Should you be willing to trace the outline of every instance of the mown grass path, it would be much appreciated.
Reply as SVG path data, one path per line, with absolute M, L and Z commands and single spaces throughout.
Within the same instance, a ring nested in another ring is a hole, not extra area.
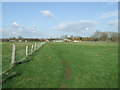
M 30 60 L 30 62 L 27 62 L 20 65 L 13 70 L 13 72 L 19 73 L 19 76 L 17 76 L 11 79 L 6 81 L 3 85 L 4 88 L 53 88 L 117 88 L 118 86 L 118 47 L 117 43 L 105 42 L 99 42 L 93 43 L 87 42 L 84 42 L 80 43 L 46 43 L 44 47 L 39 49 L 33 54 L 33 55 L 26 59 L 26 60 Z

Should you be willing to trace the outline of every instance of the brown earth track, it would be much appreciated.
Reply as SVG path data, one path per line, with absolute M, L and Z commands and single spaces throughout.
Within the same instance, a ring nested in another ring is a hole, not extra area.
M 65 60 L 61 55 L 62 54 L 59 54 L 61 59 L 61 61 L 64 66 L 64 78 L 65 80 L 69 80 L 70 78 L 70 72 L 71 72 L 70 68 L 68 64 Z M 68 88 L 68 84 L 66 83 L 61 83 L 60 88 Z
M 64 66 L 64 79 L 69 80 L 70 78 L 70 71 L 71 73 L 70 68 L 67 62 L 62 58 L 62 60 L 61 61 Z M 68 87 L 67 83 L 62 83 L 60 87 L 61 88 L 68 88 Z
M 70 68 L 68 64 L 65 60 L 61 59 L 63 60 L 61 60 L 64 65 L 64 69 L 65 69 L 64 73 L 64 77 L 65 79 L 69 79 L 70 77 Z
M 61 58 L 61 62 L 64 66 L 64 78 L 65 80 L 69 80 L 70 78 L 70 74 L 71 72 L 70 67 L 66 61 L 65 60 L 63 56 L 62 56 L 60 51 L 57 51 L 60 58 Z M 59 90 L 61 88 L 68 88 L 68 87 L 67 83 L 61 83 Z M 55 46 L 54 44 L 53 46 Z M 55 48 L 54 47 L 54 49 L 55 49 Z

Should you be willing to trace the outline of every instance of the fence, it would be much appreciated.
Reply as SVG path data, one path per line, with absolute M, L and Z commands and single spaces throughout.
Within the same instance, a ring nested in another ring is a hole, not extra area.
M 38 42 L 36 43 L 37 42 L 33 43 L 30 46 L 28 42 L 27 43 L 26 42 L 24 46 L 21 45 L 22 46 L 22 48 L 19 48 L 19 46 L 15 44 L 12 44 L 12 50 L 11 50 L 11 60 L 10 60 L 10 65 L 7 70 L 3 71 L 3 74 L 5 74 L 9 69 L 13 68 L 16 63 L 20 62 L 26 59 L 30 55 L 38 49 L 43 46 L 46 42 Z M 19 44 L 22 44 L 22 43 L 19 43 Z M 24 44 L 24 43 L 23 43 Z M 28 44 L 27 43 L 28 43 Z M 19 60 L 18 60 L 19 59 Z

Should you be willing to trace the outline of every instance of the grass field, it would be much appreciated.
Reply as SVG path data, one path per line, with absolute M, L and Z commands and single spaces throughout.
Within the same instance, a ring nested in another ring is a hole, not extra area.
M 13 69 L 13 72 L 19 73 L 19 75 L 9 79 L 4 83 L 3 84 L 3 88 L 117 88 L 118 86 L 118 45 L 117 43 L 107 42 L 93 42 L 69 43 L 70 42 L 66 43 L 65 42 L 61 43 L 55 43 L 49 42 L 51 43 L 47 43 L 41 48 L 40 48 L 29 57 L 25 60 L 31 60 L 31 61 L 18 65 L 17 67 Z M 11 49 L 5 48 L 11 46 L 11 43 L 3 43 L 3 71 L 8 66 L 9 60 Z
M 14 42 L 3 42 L 2 45 L 2 64 L 3 68 L 2 66 L 2 71 L 4 71 L 10 67 L 10 64 L 12 52 L 12 44 L 15 44 L 16 46 L 16 61 L 18 61 L 22 59 L 23 57 L 24 59 L 25 54 L 25 50 L 26 46 L 30 46 L 34 44 L 36 42 L 26 42 L 28 43 L 22 42 L 23 43 L 17 42 L 12 43 Z M 30 53 L 30 48 L 29 51 Z

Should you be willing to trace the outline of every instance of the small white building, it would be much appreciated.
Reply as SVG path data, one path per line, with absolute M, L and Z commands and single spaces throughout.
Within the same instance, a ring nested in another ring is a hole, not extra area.
M 63 40 L 53 40 L 53 42 L 63 42 Z
M 64 42 L 70 42 L 72 40 L 68 39 L 64 39 Z
M 20 43 L 22 40 L 19 40 Z
M 81 42 L 79 40 L 75 40 L 72 42 Z
M 25 42 L 28 42 L 26 39 Z

